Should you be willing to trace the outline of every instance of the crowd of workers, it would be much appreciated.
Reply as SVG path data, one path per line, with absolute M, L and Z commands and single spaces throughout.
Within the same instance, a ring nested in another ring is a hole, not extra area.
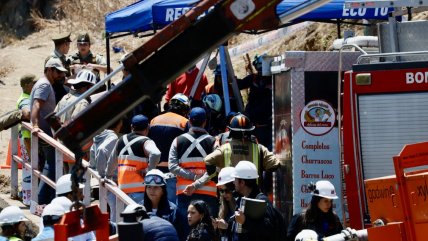
M 215 79 L 210 87 L 204 74 L 195 89 L 194 83 L 199 70 L 195 65 L 170 84 L 166 96 L 165 112 L 155 115 L 151 108 L 138 108 L 130 113 L 129 120 L 120 119 L 98 134 L 84 149 L 92 167 L 107 182 L 116 185 L 139 205 L 129 205 L 125 210 L 142 211 L 145 240 L 293 240 L 302 229 L 314 229 L 320 237 L 341 232 L 342 226 L 332 210 L 332 200 L 337 198 L 334 188 L 328 181 L 319 181 L 313 188 L 313 197 L 307 212 L 295 216 L 292 220 L 287 235 L 279 220 L 283 218 L 273 206 L 266 194 L 272 191 L 270 174 L 280 167 L 280 162 L 271 151 L 271 83 L 272 79 L 261 75 L 261 59 L 258 55 L 253 63 L 258 73 L 250 75 L 239 81 L 241 88 L 251 88 L 244 114 L 232 112 L 226 115 L 222 114 L 224 98 L 219 87 L 219 67 L 215 71 Z M 100 78 L 100 72 L 107 72 L 104 59 L 90 51 L 91 42 L 88 34 L 80 34 L 77 39 L 78 53 L 67 57 L 71 42 L 70 34 L 53 37 L 56 49 L 45 61 L 44 76 L 37 80 L 34 75 L 26 75 L 21 80 L 23 93 L 18 102 L 18 109 L 29 112 L 33 132 L 43 132 L 53 137 L 51 126 L 45 117 L 54 112 L 63 109 L 96 83 Z M 38 198 L 42 220 L 40 232 L 33 240 L 54 240 L 53 227 L 70 208 L 72 201 L 71 177 L 72 161 L 65 160 L 64 175 L 56 182 L 56 191 L 41 180 L 39 187 Z M 0 223 L 3 235 L 10 240 L 26 239 L 24 232 L 26 219 L 18 207 L 7 207 L 0 214 Z M 52 180 L 55 180 L 55 148 L 39 139 L 39 169 Z M 60 116 L 58 123 L 65 126 L 93 101 L 89 98 L 84 99 Z M 244 208 L 249 199 L 263 200 L 265 204 L 262 217 L 253 217 Z M 110 213 L 111 233 L 116 233 L 116 197 L 108 192 L 107 199 Z M 29 153 L 31 135 L 22 129 L 20 138 L 23 151 Z M 73 240 L 96 240 L 93 232 L 74 237 Z M 79 200 L 84 196 L 79 192 Z

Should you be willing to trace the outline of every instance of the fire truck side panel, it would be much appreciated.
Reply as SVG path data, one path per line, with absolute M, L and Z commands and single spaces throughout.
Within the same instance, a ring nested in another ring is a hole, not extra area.
M 424 141 L 428 135 L 428 131 L 424 126 L 425 115 L 428 111 L 428 103 L 424 103 L 428 96 L 428 71 L 426 62 L 375 64 L 354 66 L 353 71 L 345 74 L 343 105 L 343 123 L 345 177 L 350 223 L 352 228 L 363 228 L 363 220 L 366 216 L 368 201 L 365 195 L 363 178 L 375 178 L 393 174 L 393 167 L 392 156 L 397 155 L 403 144 Z M 366 85 L 357 85 L 357 79 L 359 74 L 369 75 L 370 83 Z M 391 219 L 399 217 L 392 212 Z M 378 212 L 373 216 L 382 216 Z M 394 143 L 393 149 L 389 143 Z M 389 141 L 389 135 L 393 136 Z M 375 221 L 372 216 L 371 221 Z M 376 108 L 380 106 L 380 110 Z
M 365 187 L 368 206 L 368 210 L 370 214 L 372 224 L 375 220 L 380 219 L 385 223 L 400 222 L 404 220 L 404 215 L 402 211 L 402 206 L 401 204 L 395 175 L 365 180 Z
M 368 233 L 369 240 L 372 241 L 382 241 L 386 240 L 391 241 L 407 241 L 406 235 L 406 231 L 403 223 L 399 222 L 400 223 L 396 223 L 389 225 L 379 227 L 375 227 L 367 229 Z

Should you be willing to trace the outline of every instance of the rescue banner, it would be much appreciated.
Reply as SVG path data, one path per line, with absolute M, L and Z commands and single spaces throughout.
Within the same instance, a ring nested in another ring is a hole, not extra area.
M 292 147 L 293 153 L 292 157 L 293 167 L 293 210 L 294 214 L 299 213 L 306 209 L 310 203 L 312 196 L 308 185 L 312 182 L 314 183 L 320 180 L 328 180 L 334 185 L 339 199 L 334 200 L 333 205 L 333 209 L 343 221 L 341 183 L 341 168 L 339 151 L 339 137 L 336 117 L 337 119 L 337 73 L 317 71 L 300 74 L 292 74 L 292 100 L 293 132 Z

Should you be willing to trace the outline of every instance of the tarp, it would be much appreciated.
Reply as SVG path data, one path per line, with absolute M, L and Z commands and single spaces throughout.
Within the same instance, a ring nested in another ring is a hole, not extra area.
M 200 0 L 142 0 L 124 8 L 108 14 L 105 18 L 106 32 L 110 33 L 125 32 L 140 32 L 162 28 L 174 20 L 178 18 L 193 7 Z M 310 12 L 295 20 L 295 22 L 309 21 L 310 20 L 315 21 L 335 19 L 387 19 L 388 12 L 390 12 L 394 9 L 383 8 L 365 9 L 366 8 L 356 9 L 345 9 L 344 4 L 345 0 L 334 0 L 321 7 Z M 285 12 L 295 6 L 305 1 L 303 0 L 283 0 L 277 7 L 276 11 L 278 15 Z
M 345 1 L 343 0 L 333 0 L 328 3 L 302 16 L 295 20 L 296 22 L 309 21 L 321 20 L 340 19 L 388 19 L 388 13 L 393 11 L 393 8 L 373 8 L 345 9 L 344 5 Z M 302 0 L 286 0 L 277 5 L 277 14 L 279 15 L 283 13 L 302 2 Z
M 107 14 L 105 18 L 106 32 L 110 33 L 125 32 L 140 32 L 162 28 L 185 13 L 186 11 L 190 10 L 192 6 L 201 0 L 142 0 L 117 11 Z

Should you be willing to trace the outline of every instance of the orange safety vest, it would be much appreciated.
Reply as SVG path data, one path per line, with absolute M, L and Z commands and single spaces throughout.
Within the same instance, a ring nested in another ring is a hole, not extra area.
M 206 134 L 202 135 L 196 139 L 188 133 L 181 135 L 189 140 L 191 144 L 186 150 L 181 157 L 179 162 L 179 166 L 192 172 L 198 175 L 202 175 L 206 172 L 206 168 L 205 163 L 203 160 L 207 154 L 203 147 L 199 144 L 205 139 L 211 137 L 210 135 Z M 206 184 L 196 190 L 194 193 L 198 194 L 202 194 L 217 197 L 217 191 L 216 184 L 212 181 L 208 181 Z M 193 184 L 194 180 L 187 179 L 177 175 L 177 188 L 176 195 L 182 194 L 186 187 L 187 186 Z M 189 154 L 196 148 L 202 156 L 196 157 L 189 157 Z
M 148 137 L 144 136 L 140 136 L 136 137 L 130 141 L 128 139 L 128 135 L 124 135 L 122 140 L 123 140 L 125 146 L 120 150 L 118 157 L 118 185 L 121 190 L 126 193 L 145 192 L 144 177 L 141 172 L 148 168 L 148 157 L 140 157 L 135 155 L 131 147 L 135 143 L 141 141 L 143 146 L 145 141 L 149 139 Z

